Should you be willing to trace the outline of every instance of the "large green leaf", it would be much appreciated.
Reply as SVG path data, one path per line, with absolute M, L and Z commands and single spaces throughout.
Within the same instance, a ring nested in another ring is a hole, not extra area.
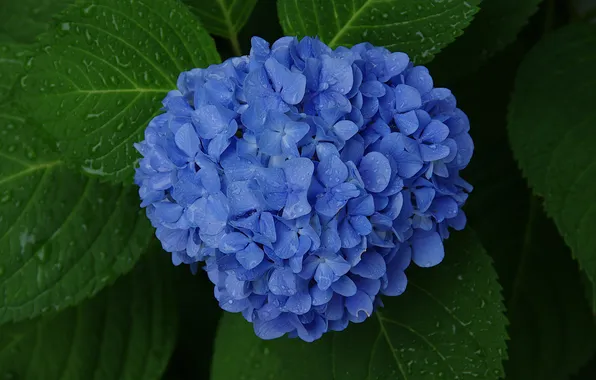
M 458 96 L 458 103 L 468 114 L 472 123 L 471 131 L 475 145 L 475 156 L 463 177 L 476 186 L 466 206 L 468 222 L 478 235 L 488 253 L 493 257 L 501 285 L 503 286 L 509 322 L 508 360 L 505 365 L 508 380 L 545 379 L 551 380 L 566 379 L 584 363 L 594 351 L 596 338 L 589 310 L 584 300 L 578 267 L 551 221 L 547 220 L 541 209 L 540 201 L 532 198 L 526 182 L 518 169 L 507 141 L 506 116 L 508 97 L 512 90 L 515 70 L 522 56 L 510 48 L 507 53 L 496 58 L 475 75 L 469 76 L 453 90 Z M 487 88 L 492 90 L 481 98 L 477 95 Z
M 161 260 L 152 257 L 144 261 L 131 273 L 100 293 L 94 298 L 74 308 L 33 320 L 2 326 L 0 330 L 0 376 L 4 379 L 41 380 L 118 379 L 143 380 L 160 379 L 172 352 L 176 336 L 177 318 L 171 279 Z M 162 252 L 152 251 L 152 255 L 162 255 Z
M 596 144 L 596 108 L 594 104 L 593 84 L 596 80 L 594 68 L 594 54 L 596 50 L 596 25 L 576 24 L 557 31 L 538 44 L 527 56 L 521 65 L 517 76 L 515 90 L 510 106 L 509 122 L 508 126 L 512 148 L 523 172 L 535 192 L 544 197 L 545 210 L 551 216 L 582 268 L 592 282 L 596 283 L 596 211 L 594 199 L 596 192 L 596 156 L 593 149 Z
M 240 56 L 241 52 L 238 37 L 238 33 L 247 22 L 258 0 L 184 0 L 199 17 L 205 27 L 210 33 L 226 38 L 230 40 L 235 54 Z
M 119 181 L 131 181 L 137 154 L 132 144 L 142 139 L 144 129 L 161 107 L 160 102 L 168 92 L 176 87 L 176 80 L 180 72 L 218 62 L 219 58 L 212 40 L 184 4 L 175 0 L 122 1 L 118 0 L 94 0 L 89 4 L 71 6 L 62 14 L 60 22 L 43 37 L 39 54 L 31 62 L 28 74 L 22 81 L 23 94 L 20 99 L 27 110 L 57 140 L 60 150 L 89 173 Z
M 193 276 L 187 265 L 175 268 L 176 284 L 176 290 L 179 300 L 180 320 L 179 324 L 185 328 L 179 331 L 177 346 L 166 373 L 166 379 L 208 379 L 209 375 L 217 325 L 223 311 L 219 306 L 217 301 L 213 295 L 214 288 L 213 284 L 203 272 Z
M 480 11 L 475 15 L 474 19 L 463 35 L 438 55 L 431 65 L 431 71 L 439 82 L 443 82 L 469 74 L 480 66 L 496 53 L 500 51 L 513 42 L 530 17 L 538 10 L 538 6 L 542 0 L 483 0 L 480 6 Z
M 9 93 L 10 93 L 18 79 L 24 70 L 25 61 L 24 60 L 24 51 L 27 47 L 11 43 L 0 43 L 0 101 L 5 99 Z
M 301 36 L 318 36 L 332 47 L 349 46 L 362 42 L 369 42 L 375 45 L 384 46 L 393 51 L 404 51 L 417 63 L 424 63 L 430 61 L 436 53 L 455 39 L 470 22 L 477 11 L 480 0 L 425 1 L 415 0 L 312 0 L 308 1 L 288 0 L 278 0 L 278 10 L 281 23 L 286 34 Z
M 46 31 L 53 17 L 62 11 L 69 5 L 77 1 L 81 2 L 84 0 L 21 0 L 17 1 L 3 0 L 0 3 L 0 41 L 11 41 L 25 44 L 29 44 L 35 42 L 38 35 Z
M 568 250 L 552 223 L 542 212 L 539 201 L 533 200 L 524 234 L 525 241 L 524 248 L 520 253 L 519 263 L 515 268 L 516 273 L 511 296 L 507 303 L 508 314 L 510 325 L 509 360 L 505 366 L 508 380 L 524 380 L 532 378 L 555 380 L 564 380 L 577 371 L 591 358 L 596 349 L 596 327 L 585 299 L 579 271 Z
M 408 271 L 409 285 L 404 295 L 394 298 L 384 297 L 385 307 L 377 310 L 371 318 L 362 324 L 351 325 L 343 332 L 331 333 L 314 343 L 305 343 L 298 340 L 284 339 L 264 341 L 256 337 L 250 325 L 237 316 L 226 314 L 222 320 L 217 336 L 212 378 L 216 380 L 249 378 L 262 379 L 272 378 L 322 380 L 337 379 L 451 379 L 471 377 L 486 379 L 498 379 L 503 373 L 501 361 L 505 358 L 505 324 L 499 284 L 489 258 L 471 232 L 455 233 L 447 244 L 447 255 L 444 262 L 432 269 L 416 269 Z
M 138 207 L 139 200 L 135 188 L 104 184 L 68 169 L 43 141 L 42 134 L 7 106 L 0 108 L 0 295 L 0 323 L 34 317 L 50 309 L 56 310 L 75 304 L 97 292 L 121 274 L 130 270 L 146 248 L 152 234 L 150 224 Z

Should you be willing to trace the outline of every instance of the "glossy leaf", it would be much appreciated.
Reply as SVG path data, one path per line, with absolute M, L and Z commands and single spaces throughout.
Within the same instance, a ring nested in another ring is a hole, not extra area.
M 43 131 L 37 131 L 35 125 L 14 114 L 10 105 L 0 108 L 0 253 L 0 318 L 0 323 L 34 317 L 46 311 L 63 309 L 93 295 L 132 268 L 147 246 L 151 236 L 151 226 L 138 207 L 138 197 L 136 188 L 104 184 L 68 169 L 43 141 Z
M 130 274 L 120 279 L 117 283 L 101 292 L 94 298 L 72 308 L 36 319 L 2 326 L 0 330 L 0 376 L 5 379 L 43 379 L 47 380 L 110 379 L 134 380 L 139 379 L 160 379 L 172 352 L 176 336 L 177 312 L 172 296 L 172 284 L 168 271 L 163 268 L 162 261 L 155 257 L 145 260 Z M 152 251 L 150 256 L 163 255 L 161 251 Z
M 480 6 L 480 11 L 475 15 L 474 19 L 463 35 L 438 55 L 431 65 L 431 71 L 436 79 L 440 82 L 452 81 L 456 78 L 468 75 L 477 69 L 496 53 L 502 50 L 514 41 L 521 30 L 527 23 L 529 19 L 537 10 L 542 0 L 484 0 Z
M 477 11 L 480 0 L 427 1 L 411 0 L 314 0 L 310 1 L 278 0 L 278 9 L 280 21 L 286 35 L 309 36 L 318 36 L 333 48 L 340 46 L 348 46 L 367 41 L 378 46 L 384 46 L 393 51 L 402 51 L 409 54 L 416 63 L 424 63 L 429 61 L 443 48 L 454 40 L 470 22 Z
M 12 90 L 19 77 L 23 72 L 25 63 L 24 56 L 24 52 L 27 47 L 11 43 L 0 43 L 0 100 L 4 100 Z
M 229 39 L 238 56 L 240 54 L 240 48 L 238 38 L 238 33 L 247 22 L 258 0 L 184 0 L 191 8 L 194 13 L 198 15 L 202 23 L 209 33 Z
M 592 283 L 596 283 L 596 209 L 593 202 L 596 191 L 596 157 L 593 152 L 596 141 L 596 110 L 594 103 L 592 84 L 596 79 L 593 62 L 593 53 L 596 49 L 596 25 L 576 24 L 559 30 L 542 41 L 528 54 L 518 71 L 514 95 L 511 101 L 508 127 L 512 148 L 523 172 L 535 193 L 544 197 L 546 213 L 551 216 L 580 265 Z
M 67 7 L 76 2 L 82 3 L 85 0 L 21 0 L 17 1 L 0 1 L 0 41 L 9 41 L 24 44 L 29 44 L 34 43 L 39 35 L 47 30 L 53 18 Z
M 508 361 L 504 363 L 507 380 L 546 379 L 552 380 L 566 379 L 589 359 L 596 347 L 596 336 L 589 309 L 584 301 L 579 269 L 551 221 L 543 214 L 541 200 L 533 198 L 516 164 L 507 142 L 506 115 L 508 96 L 512 90 L 515 70 L 521 58 L 512 52 L 501 56 L 476 74 L 468 77 L 456 87 L 459 104 L 473 121 L 471 129 L 477 153 L 463 176 L 476 186 L 466 206 L 469 224 L 477 233 L 483 245 L 492 257 L 503 289 L 509 322 Z M 476 95 L 486 87 L 492 88 L 483 98 Z
M 282 377 L 289 380 L 300 379 L 403 379 L 417 380 L 423 379 L 479 377 L 485 379 L 498 379 L 503 373 L 501 361 L 506 355 L 505 344 L 505 325 L 500 290 L 490 259 L 471 232 L 456 233 L 448 242 L 446 261 L 431 269 L 408 270 L 409 285 L 403 296 L 383 298 L 385 307 L 377 310 L 365 323 L 351 325 L 343 332 L 329 334 L 312 344 L 285 338 L 266 342 L 256 337 L 250 324 L 238 316 L 226 313 L 219 327 L 212 376 L 213 380 L 248 378 L 262 379 Z
M 41 41 L 41 49 L 30 65 L 27 76 L 22 81 L 23 94 L 20 101 L 31 114 L 57 141 L 60 150 L 89 174 L 105 177 L 117 181 L 131 182 L 134 163 L 138 156 L 132 143 L 142 140 L 143 130 L 161 107 L 161 101 L 169 91 L 174 89 L 180 72 L 220 61 L 212 40 L 185 6 L 176 0 L 156 0 L 123 2 L 119 0 L 98 0 L 91 3 L 69 7 L 60 20 Z

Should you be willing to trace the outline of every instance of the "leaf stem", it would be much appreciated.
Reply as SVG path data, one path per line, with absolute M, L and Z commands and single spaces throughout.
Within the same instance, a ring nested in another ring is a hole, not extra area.
M 230 36 L 229 40 L 231 45 L 234 56 L 240 56 L 243 54 L 242 53 L 239 42 L 237 33 L 231 33 Z
M 519 290 L 521 286 L 521 282 L 523 277 L 523 273 L 528 260 L 529 252 L 532 246 L 533 228 L 537 213 L 540 207 L 540 201 L 534 196 L 530 194 L 530 202 L 528 212 L 528 219 L 524 236 L 523 247 L 522 245 L 521 255 L 517 271 L 515 277 L 512 290 L 511 297 L 507 305 L 509 310 L 515 304 L 520 293 Z
M 555 16 L 555 0 L 547 0 L 546 4 L 545 5 L 546 9 L 545 16 L 545 20 L 543 32 L 545 34 L 549 33 L 552 29 L 554 24 Z

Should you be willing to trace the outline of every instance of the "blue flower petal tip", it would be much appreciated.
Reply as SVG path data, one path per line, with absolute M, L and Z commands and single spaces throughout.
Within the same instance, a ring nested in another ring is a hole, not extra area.
M 163 100 L 164 113 L 154 118 L 146 129 L 144 141 L 134 145 L 142 155 L 135 179 L 145 209 L 165 250 L 171 253 L 174 265 L 189 264 L 194 272 L 203 267 L 215 287 L 214 294 L 223 310 L 241 314 L 254 325 L 255 334 L 266 340 L 286 335 L 311 342 L 330 330 L 344 330 L 350 322 L 361 323 L 382 305 L 379 295 L 396 296 L 406 291 L 407 279 L 404 272 L 411 262 L 423 268 L 439 264 L 444 256 L 443 240 L 449 237 L 449 228 L 463 229 L 467 220 L 461 208 L 473 188 L 458 175 L 470 160 L 473 150 L 468 118 L 456 105 L 455 96 L 446 88 L 436 88 L 427 68 L 413 65 L 406 54 L 396 53 L 366 43 L 333 50 L 317 39 L 284 37 L 271 44 L 255 36 L 250 55 L 229 59 L 221 64 L 181 73 L 175 90 Z

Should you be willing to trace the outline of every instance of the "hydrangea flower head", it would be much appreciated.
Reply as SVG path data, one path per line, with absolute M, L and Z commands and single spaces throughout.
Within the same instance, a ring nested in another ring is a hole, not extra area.
M 382 305 L 380 295 L 396 296 L 405 291 L 407 280 L 404 272 L 411 262 L 424 268 L 439 264 L 444 256 L 443 240 L 449 237 L 449 226 L 459 231 L 467 222 L 462 208 L 472 187 L 458 175 L 471 159 L 473 148 L 467 116 L 456 107 L 456 99 L 448 89 L 435 87 L 427 68 L 413 65 L 406 54 L 396 53 L 366 43 L 333 50 L 317 39 L 283 37 L 271 45 L 255 36 L 249 56 L 231 58 L 221 64 L 181 73 L 175 90 L 163 100 L 165 112 L 152 120 L 145 132 L 145 140 L 135 146 L 143 156 L 135 177 L 143 204 L 165 251 L 171 252 L 174 265 L 189 264 L 194 271 L 203 268 L 214 285 L 214 294 L 223 310 L 242 314 L 263 340 L 286 335 L 313 342 L 329 330 L 344 330 L 350 322 L 361 323 Z

